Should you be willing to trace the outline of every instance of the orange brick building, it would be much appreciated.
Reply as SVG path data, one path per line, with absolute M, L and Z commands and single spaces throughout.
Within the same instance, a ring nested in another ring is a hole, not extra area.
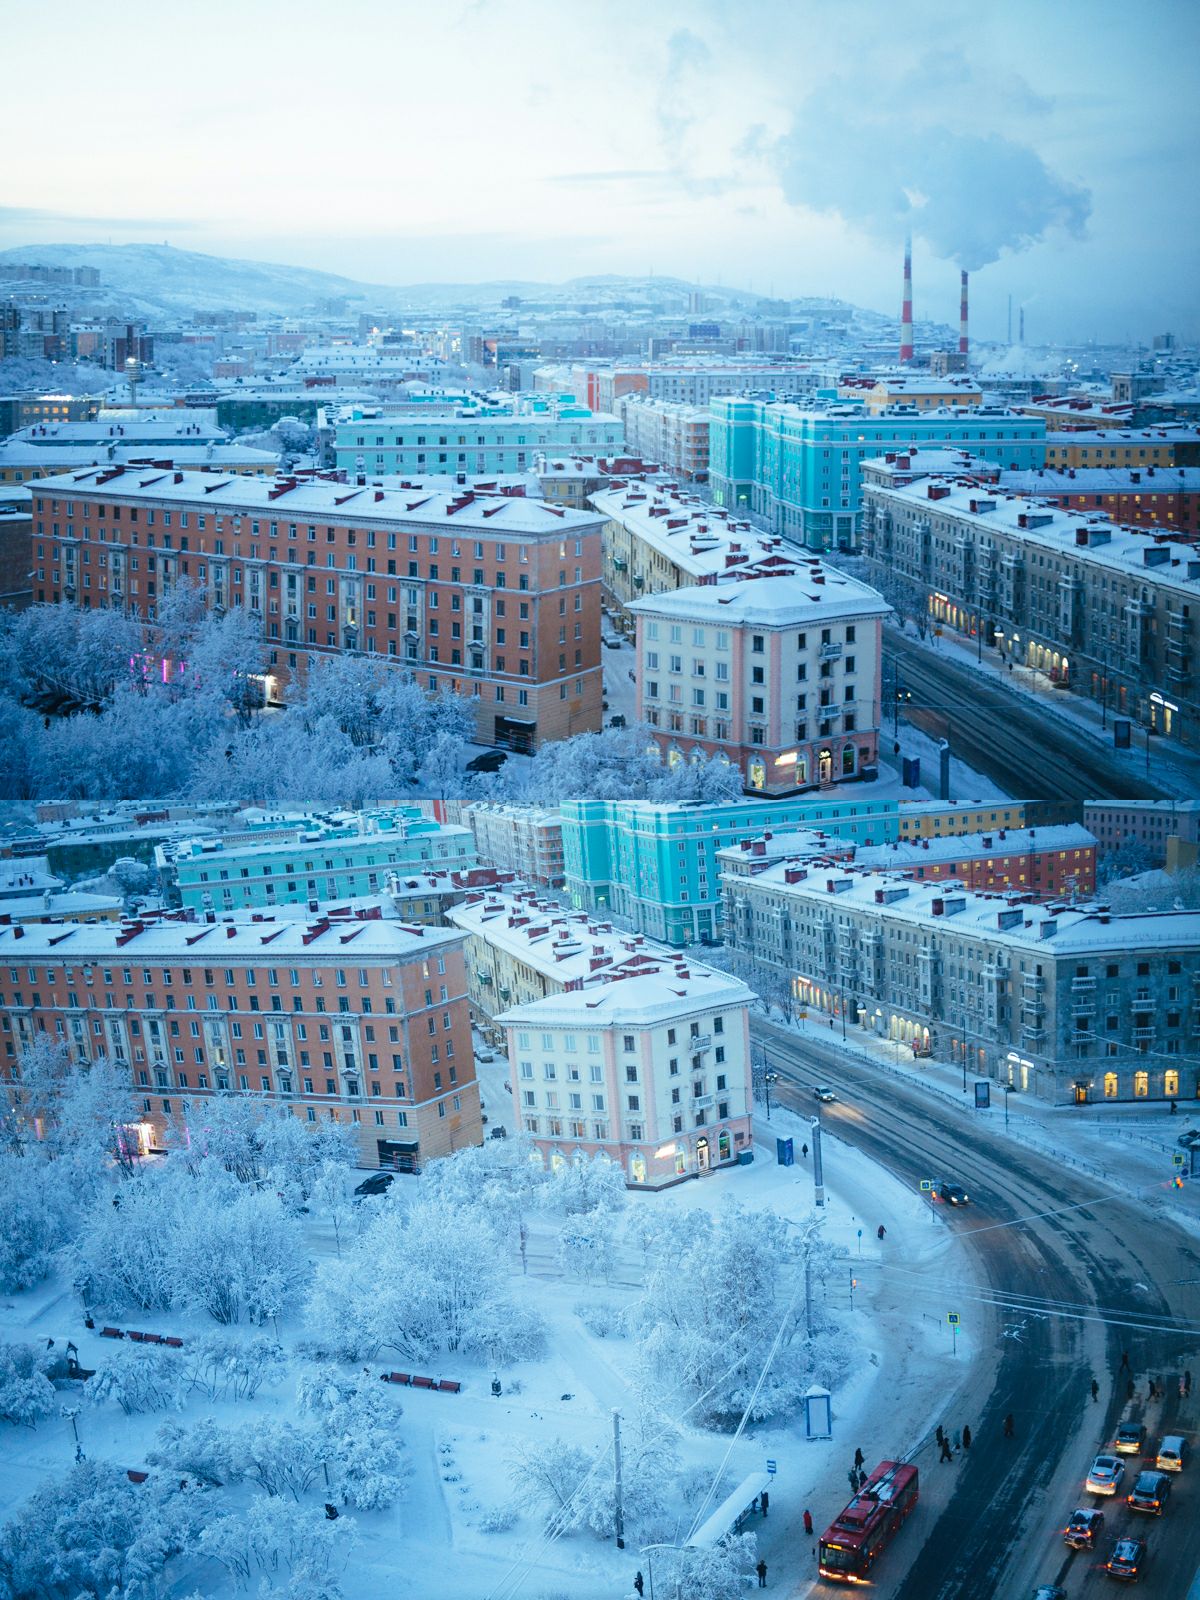
M 857 849 L 853 858 L 856 866 L 879 871 L 895 871 L 919 881 L 955 880 L 976 891 L 1010 889 L 1021 890 L 1042 899 L 1091 895 L 1095 892 L 1097 839 L 1078 823 L 1025 829 L 1004 829 L 968 835 L 923 838 Z
M 462 935 L 455 930 L 407 925 L 370 914 L 291 915 L 285 909 L 198 922 L 174 915 L 115 923 L 0 925 L 0 1076 L 18 1077 L 20 1057 L 40 1033 L 59 1039 L 79 1063 L 103 1055 L 128 1067 L 140 1101 L 142 1150 L 161 1147 L 166 1128 L 180 1117 L 184 1101 L 226 1091 L 270 1096 L 310 1123 L 327 1116 L 354 1126 L 361 1166 L 415 1170 L 429 1160 L 483 1140 L 468 1009 Z
M 260 617 L 269 656 L 266 693 L 277 700 L 287 679 L 305 673 L 308 658 L 348 650 L 372 654 L 408 668 L 428 691 L 451 690 L 475 700 L 477 741 L 523 750 L 601 726 L 600 585 L 602 516 L 522 497 L 474 495 L 469 489 L 437 493 L 291 478 L 264 480 L 173 471 L 99 468 L 39 481 L 32 491 L 35 599 L 130 609 L 150 618 L 159 597 L 182 579 L 203 585 L 213 606 L 244 605 Z

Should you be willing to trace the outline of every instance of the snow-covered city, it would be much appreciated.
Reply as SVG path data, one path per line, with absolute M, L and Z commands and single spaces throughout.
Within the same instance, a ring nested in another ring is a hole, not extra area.
M 0 1600 L 826 1600 L 864 1586 L 880 1600 L 1087 1600 L 1125 1582 L 1152 1600 L 1200 1600 L 1200 733 L 1200 262 L 1193 205 L 1200 14 L 1181 6 L 915 7 L 479 0 L 160 6 L 64 0 L 5 18 L 8 187 L 0 215 Z

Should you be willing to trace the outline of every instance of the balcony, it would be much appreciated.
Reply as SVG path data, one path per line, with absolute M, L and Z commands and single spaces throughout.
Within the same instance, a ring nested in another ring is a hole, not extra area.
M 688 1048 L 693 1051 L 701 1051 L 709 1049 L 712 1044 L 712 1037 L 708 1034 L 690 1036 L 688 1042 Z
M 821 645 L 820 650 L 820 659 L 825 660 L 832 660 L 840 658 L 843 653 L 843 646 L 839 643 L 826 643 Z

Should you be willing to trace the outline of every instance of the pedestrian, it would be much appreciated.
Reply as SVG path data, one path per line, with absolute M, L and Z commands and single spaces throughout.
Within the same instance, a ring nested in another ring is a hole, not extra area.
M 750 1508 L 752 1513 L 757 1513 L 759 1510 L 759 1496 L 756 1495 L 753 1500 Z
M 1178 1381 L 1178 1390 L 1180 1399 L 1185 1398 L 1186 1394 L 1186 1389 L 1184 1377 L 1181 1375 Z
M 1163 1378 L 1159 1376 L 1155 1380 L 1156 1384 L 1157 1398 L 1165 1398 L 1165 1387 Z
M 964 1451 L 969 1451 L 972 1435 L 969 1425 L 964 1425 L 962 1432 L 962 1443 Z
M 810 1509 L 805 1509 L 803 1513 L 803 1522 L 805 1535 L 811 1538 L 813 1535 L 813 1521 Z
M 1130 1365 L 1129 1352 L 1124 1349 L 1122 1356 L 1119 1370 L 1131 1371 Z
M 765 1490 L 761 1496 L 761 1511 L 765 1520 L 768 1514 L 769 1498 L 769 1493 Z
M 1177 1114 L 1177 1105 L 1175 1099 L 1170 1099 L 1170 1112 L 1169 1114 L 1173 1116 Z
M 1003 1427 L 1003 1435 L 1007 1438 L 1013 1438 L 1015 1430 L 1015 1419 L 1013 1414 L 1009 1412 L 1006 1416 Z
M 834 1026 L 834 1020 L 832 1016 L 828 1020 L 828 1027 L 832 1030 Z
M 1185 1370 L 1184 1374 L 1185 1392 L 1185 1396 L 1190 1398 L 1191 1387 L 1192 1383 L 1192 1376 L 1189 1370 Z
M 943 1441 L 944 1431 L 943 1426 L 939 1424 L 937 1427 L 935 1437 L 938 1444 L 940 1447 Z
M 639 1597 L 644 1594 L 644 1580 L 643 1575 L 640 1570 L 635 1574 L 634 1585 L 634 1589 Z
M 324 1506 L 326 1520 L 333 1521 L 338 1520 L 340 1515 L 336 1505 L 327 1502 Z
M 1157 1395 L 1155 1381 L 1152 1376 L 1148 1378 L 1148 1394 L 1147 1399 L 1153 1401 Z
M 1127 1400 L 1132 1401 L 1135 1397 L 1136 1390 L 1134 1380 L 1130 1378 L 1127 1384 Z
M 952 1460 L 952 1456 L 949 1437 L 943 1435 L 941 1445 L 940 1462 L 948 1462 Z
M 766 1588 L 767 1565 L 764 1559 L 760 1559 L 757 1565 L 756 1569 L 758 1577 L 758 1587 L 764 1589 Z
M 852 1466 L 849 1470 L 848 1474 L 850 1486 L 853 1494 L 858 1492 L 858 1479 L 856 1469 Z
M 1094 1403 L 1098 1403 L 1099 1389 L 1099 1385 L 1097 1380 L 1093 1378 L 1090 1386 L 1091 1396 Z
M 860 1469 L 864 1466 L 865 1460 L 861 1447 L 856 1449 L 854 1460 L 855 1467 Z
M 877 1230 L 877 1236 L 879 1240 L 883 1240 L 886 1234 L 886 1227 L 882 1224 L 880 1224 Z

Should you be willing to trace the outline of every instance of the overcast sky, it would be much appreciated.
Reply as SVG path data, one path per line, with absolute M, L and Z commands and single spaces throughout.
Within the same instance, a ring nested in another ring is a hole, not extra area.
M 1026 304 L 1030 340 L 1197 331 L 1200 7 L 1191 0 L 976 0 L 976 4 L 831 0 L 194 0 L 55 0 L 52 12 L 3 0 L 5 68 L 0 128 L 7 159 L 0 208 L 0 246 L 56 241 L 139 241 L 302 264 L 383 283 L 657 272 L 784 295 L 831 293 L 890 312 L 897 306 L 902 234 L 914 231 L 916 313 L 956 320 L 959 263 L 973 269 L 972 310 L 978 334 L 1003 338 L 1007 296 Z

